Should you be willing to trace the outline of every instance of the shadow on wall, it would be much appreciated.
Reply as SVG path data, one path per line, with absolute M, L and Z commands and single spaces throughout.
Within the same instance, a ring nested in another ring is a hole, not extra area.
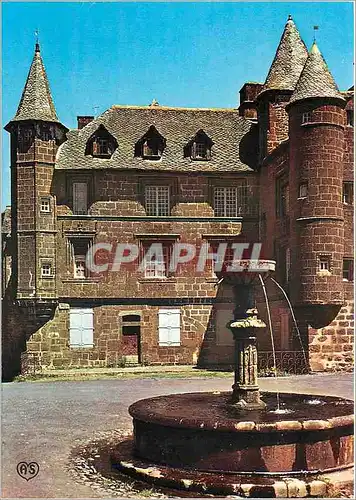
M 15 376 L 21 373 L 21 353 L 26 350 L 26 339 L 24 323 L 22 315 L 12 296 L 12 280 L 11 277 L 3 298 L 2 309 L 2 381 L 7 382 L 12 381 Z

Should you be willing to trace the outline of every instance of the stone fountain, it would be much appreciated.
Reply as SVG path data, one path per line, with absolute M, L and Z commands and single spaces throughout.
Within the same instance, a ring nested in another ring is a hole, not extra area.
M 119 443 L 111 458 L 113 466 L 123 472 L 158 485 L 202 494 L 231 495 L 246 497 L 295 497 L 324 496 L 330 484 L 352 480 L 353 450 L 353 402 L 336 397 L 283 393 L 260 393 L 257 381 L 257 360 L 256 329 L 267 326 L 258 317 L 253 298 L 254 279 L 260 275 L 266 277 L 275 267 L 274 261 L 239 261 L 239 272 L 222 272 L 220 277 L 233 285 L 235 296 L 234 319 L 229 325 L 235 340 L 235 379 L 232 393 L 191 393 L 164 396 L 141 400 L 130 406 L 129 412 L 133 419 L 134 432 L 133 439 Z

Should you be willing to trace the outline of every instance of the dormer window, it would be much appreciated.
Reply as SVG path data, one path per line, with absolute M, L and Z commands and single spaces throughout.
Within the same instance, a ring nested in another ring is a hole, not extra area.
M 154 160 L 159 160 L 162 156 L 164 149 L 166 145 L 166 141 L 164 137 L 158 132 L 156 128 L 152 125 L 144 136 L 136 143 L 135 148 L 135 157 L 142 157 L 143 159 Z
M 211 156 L 211 150 L 213 143 L 212 141 L 203 130 L 199 130 L 195 136 L 186 146 L 184 152 L 184 157 L 189 157 L 193 160 L 210 160 Z
M 89 139 L 87 143 L 86 151 L 86 155 L 91 155 L 98 158 L 110 158 L 118 146 L 118 144 L 116 140 L 108 131 L 102 124 L 96 131 Z

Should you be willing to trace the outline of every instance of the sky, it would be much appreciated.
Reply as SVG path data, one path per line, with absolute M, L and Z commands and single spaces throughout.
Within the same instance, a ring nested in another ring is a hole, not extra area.
M 114 104 L 147 105 L 154 99 L 166 106 L 233 108 L 238 106 L 238 92 L 246 81 L 264 82 L 289 14 L 291 14 L 306 45 L 310 48 L 314 36 L 313 26 L 318 24 L 317 43 L 340 89 L 345 90 L 353 84 L 353 2 L 299 2 L 295 3 L 271 2 L 267 3 L 247 2 L 133 3 L 57 2 L 4 2 L 2 8 L 2 127 L 12 119 L 16 111 L 34 53 L 35 31 L 39 31 L 40 46 L 58 117 L 69 128 L 76 128 L 76 115 L 98 115 Z M 10 203 L 9 166 L 9 133 L 2 131 L 2 209 Z

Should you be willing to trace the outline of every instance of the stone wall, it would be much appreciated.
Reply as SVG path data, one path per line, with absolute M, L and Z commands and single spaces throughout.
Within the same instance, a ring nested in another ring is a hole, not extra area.
M 334 320 L 324 328 L 316 329 L 309 327 L 309 338 L 310 366 L 313 371 L 352 371 L 354 359 L 353 351 L 354 339 L 354 305 L 352 300 L 347 300 Z

